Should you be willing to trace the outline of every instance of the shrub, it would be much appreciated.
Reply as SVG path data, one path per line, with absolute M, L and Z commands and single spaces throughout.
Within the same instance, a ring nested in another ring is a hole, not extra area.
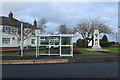
M 107 41 L 108 43 L 108 39 L 106 35 L 105 35 L 102 37 L 102 41 Z
M 73 50 L 73 54 L 80 54 L 82 53 L 78 50 Z
M 114 47 L 116 43 L 114 42 L 110 42 L 110 46 L 113 47 Z
M 110 42 L 106 41 L 100 41 L 100 46 L 103 47 L 110 47 Z
M 110 47 L 111 44 L 108 40 L 107 36 L 105 34 L 100 41 L 100 46 L 103 47 Z
M 77 42 L 76 42 L 78 47 L 85 47 L 85 40 L 83 39 L 78 39 Z

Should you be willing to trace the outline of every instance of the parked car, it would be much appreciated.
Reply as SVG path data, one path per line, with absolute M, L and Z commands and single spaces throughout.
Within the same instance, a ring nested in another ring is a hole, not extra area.
M 59 48 L 59 43 L 50 43 L 50 46 L 47 46 L 47 48 L 54 49 L 55 48 Z

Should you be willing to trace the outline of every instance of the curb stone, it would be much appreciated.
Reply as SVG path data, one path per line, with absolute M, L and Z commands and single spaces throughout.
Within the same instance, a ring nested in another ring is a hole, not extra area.
M 42 60 L 44 59 L 41 59 L 37 60 L 2 60 L 2 63 L 0 63 L 1 64 L 42 64 L 55 63 L 68 63 L 68 59 L 48 59 Z
M 109 59 L 104 60 L 106 59 L 102 60 L 75 60 L 61 59 L 40 59 L 36 60 L 32 59 L 34 60 L 4 60 L 0 61 L 0 64 L 45 64 L 58 63 L 84 63 L 88 62 L 86 63 L 91 62 L 107 62 L 116 61 L 120 61 L 120 59 L 113 59 L 107 60 Z
M 70 61 L 67 62 L 71 63 L 80 63 L 93 62 L 107 62 L 116 61 L 120 61 L 120 59 L 112 59 L 110 60 L 82 60 Z

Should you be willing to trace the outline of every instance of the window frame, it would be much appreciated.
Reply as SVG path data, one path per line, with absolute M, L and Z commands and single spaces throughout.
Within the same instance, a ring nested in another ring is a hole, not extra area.
M 10 30 L 11 28 L 7 26 L 3 26 L 2 32 L 9 33 L 12 31 Z
M 31 43 L 32 45 L 35 44 L 35 39 L 31 39 Z
M 2 38 L 2 44 L 11 44 L 11 38 Z

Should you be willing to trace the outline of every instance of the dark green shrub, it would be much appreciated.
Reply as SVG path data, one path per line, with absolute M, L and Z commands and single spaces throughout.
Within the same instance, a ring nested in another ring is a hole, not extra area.
M 100 46 L 103 47 L 110 47 L 111 45 L 111 44 L 108 40 L 108 39 L 106 35 L 104 35 L 100 41 Z
M 80 54 L 82 53 L 78 50 L 73 50 L 73 54 Z
M 60 44 L 65 45 L 69 45 L 70 43 L 70 38 L 68 37 L 62 37 L 62 43 Z
M 110 46 L 113 47 L 115 47 L 113 46 L 117 43 L 113 42 L 110 42 Z
M 102 41 L 107 41 L 108 43 L 108 39 L 106 35 L 105 35 L 102 37 Z
M 76 42 L 78 47 L 85 47 L 85 40 L 83 39 L 78 39 L 77 42 Z
M 100 46 L 103 47 L 110 47 L 110 42 L 106 41 L 100 41 Z

